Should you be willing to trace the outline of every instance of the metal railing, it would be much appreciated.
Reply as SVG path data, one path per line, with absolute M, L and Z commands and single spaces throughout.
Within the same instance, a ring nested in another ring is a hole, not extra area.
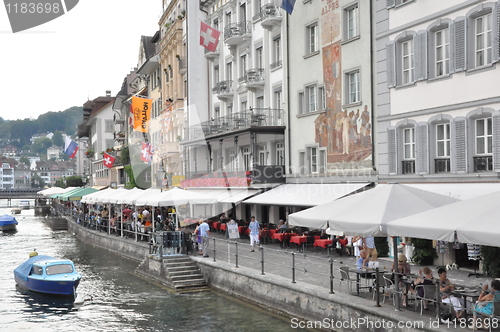
M 213 119 L 213 121 L 209 121 L 203 122 L 198 125 L 191 126 L 185 129 L 185 133 L 184 140 L 187 141 L 206 137 L 207 136 L 219 134 L 236 130 L 254 127 L 279 126 L 285 126 L 284 115 L 284 111 L 281 109 L 267 109 L 252 109 Z

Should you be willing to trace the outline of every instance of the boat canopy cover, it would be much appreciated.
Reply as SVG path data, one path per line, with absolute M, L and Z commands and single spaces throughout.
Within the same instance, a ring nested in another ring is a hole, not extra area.
M 20 265 L 14 270 L 14 274 L 18 277 L 26 281 L 28 280 L 28 276 L 35 262 L 47 260 L 53 260 L 57 258 L 55 258 L 50 256 L 42 255 L 39 255 L 32 257 Z
M 5 215 L 0 216 L 0 226 L 15 224 L 17 225 L 18 224 L 17 220 L 13 216 L 5 214 Z

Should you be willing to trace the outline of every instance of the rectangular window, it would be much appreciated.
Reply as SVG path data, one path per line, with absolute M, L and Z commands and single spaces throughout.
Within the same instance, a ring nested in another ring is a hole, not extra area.
M 251 160 L 250 149 L 247 147 L 243 148 L 242 149 L 242 153 L 245 170 L 251 170 L 252 166 L 251 164 Z
M 299 102 L 298 106 L 299 108 L 298 113 L 300 114 L 304 114 L 306 113 L 305 106 L 305 99 L 304 92 L 300 92 L 298 96 Z
M 317 147 L 313 147 L 309 149 L 310 155 L 309 154 L 310 165 L 310 169 L 311 173 L 318 173 L 318 149 Z
M 311 86 L 306 87 L 307 99 L 307 112 L 313 112 L 317 111 L 318 102 L 317 101 L 317 85 L 313 85 Z
M 276 143 L 276 164 L 279 165 L 285 165 L 284 154 L 285 153 L 284 148 L 284 143 L 282 142 L 278 142 L 280 143 Z
M 105 120 L 105 132 L 113 132 L 114 130 L 114 121 L 112 120 Z
M 274 93 L 273 108 L 275 109 L 279 109 L 281 108 L 282 96 L 282 91 L 280 88 L 279 90 L 275 90 Z
M 319 110 L 326 110 L 326 95 L 324 86 L 320 86 L 322 87 L 318 87 L 318 94 Z
M 319 51 L 318 44 L 318 27 L 317 23 L 314 24 L 307 27 L 307 39 L 306 37 L 307 43 L 307 54 L 311 54 L 316 52 Z
M 414 160 L 415 158 L 415 135 L 414 128 L 407 128 L 403 129 L 403 158 L 406 160 Z
M 245 54 L 240 57 L 240 76 L 245 76 L 247 68 L 247 58 L 246 54 Z
M 475 63 L 476 67 L 482 66 L 486 64 L 490 64 L 492 61 L 492 37 L 491 39 L 492 31 L 492 13 L 476 18 L 475 23 L 476 30 L 475 31 Z
M 280 36 L 278 37 L 273 39 L 273 62 L 276 63 L 281 61 L 281 40 Z
M 263 109 L 264 107 L 264 96 L 260 96 L 256 98 L 256 108 L 259 109 Z
M 360 101 L 360 86 L 359 71 L 355 71 L 353 72 L 347 73 L 347 98 L 349 104 L 351 104 L 356 103 Z
M 214 85 L 217 85 L 219 82 L 219 66 L 214 66 Z
M 436 61 L 435 72 L 435 76 L 437 77 L 449 74 L 450 70 L 450 52 L 449 31 L 449 27 L 444 29 L 440 30 L 435 33 L 435 57 Z
M 414 74 L 413 69 L 414 71 L 413 64 L 413 40 L 409 40 L 402 43 L 402 74 L 403 84 L 406 84 L 414 82 L 413 81 Z
M 450 157 L 450 126 L 447 122 L 447 124 L 438 124 L 436 127 L 436 156 L 439 157 Z
M 481 119 L 477 119 L 475 122 L 476 138 L 475 142 L 476 144 L 476 155 L 481 155 L 492 154 L 492 118 L 485 118 Z
M 268 156 L 267 150 L 267 146 L 265 145 L 261 145 L 258 147 L 259 151 L 259 165 L 267 165 L 267 154 Z
M 255 62 L 256 68 L 263 68 L 263 49 L 264 48 L 260 47 L 256 49 L 255 58 Z
M 232 70 L 232 62 L 230 62 L 226 64 L 226 79 L 228 80 L 232 80 L 233 75 Z
M 347 9 L 346 10 L 345 15 L 346 13 L 346 39 L 350 39 L 358 36 L 359 34 L 359 11 L 358 4 L 355 4 L 355 5 Z

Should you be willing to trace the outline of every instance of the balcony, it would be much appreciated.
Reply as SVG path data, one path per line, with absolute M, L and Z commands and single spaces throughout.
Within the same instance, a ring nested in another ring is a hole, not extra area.
M 402 174 L 415 174 L 415 160 L 403 160 L 402 163 Z
M 254 68 L 246 71 L 244 76 L 238 79 L 240 85 L 241 84 L 245 84 L 247 88 L 256 88 L 261 87 L 265 85 L 265 81 L 263 75 L 264 69 L 262 68 Z
M 226 44 L 231 45 L 235 45 L 239 44 L 243 41 L 251 38 L 251 23 L 247 21 L 242 21 L 244 22 L 232 23 L 228 25 L 224 28 L 224 40 Z
M 186 130 L 183 142 L 201 139 L 242 130 L 259 127 L 285 127 L 284 112 L 282 109 L 251 109 L 244 111 L 213 119 L 213 121 L 202 122 L 201 124 L 188 127 Z
M 212 52 L 205 48 L 205 53 L 204 55 L 206 59 L 211 60 L 212 60 L 218 57 L 220 54 L 219 47 L 220 49 L 220 42 L 217 46 L 215 51 L 213 52 Z
M 275 26 L 279 26 L 281 25 L 282 17 L 281 8 L 275 5 L 271 4 L 265 4 L 265 5 L 261 7 L 261 26 L 265 28 L 271 28 L 271 29 Z
M 221 81 L 217 83 L 217 85 L 212 88 L 212 92 L 217 94 L 218 99 L 232 98 L 234 94 L 233 85 L 233 81 L 231 80 L 227 80 L 225 81 Z

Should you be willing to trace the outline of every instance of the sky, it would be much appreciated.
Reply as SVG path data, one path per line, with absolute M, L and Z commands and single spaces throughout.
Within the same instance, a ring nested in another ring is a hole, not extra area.
M 36 119 L 39 115 L 49 112 L 63 111 L 73 106 L 82 106 L 87 100 L 105 95 L 106 90 L 110 90 L 113 97 L 118 92 L 126 75 L 137 65 L 141 35 L 153 36 L 158 29 L 158 23 L 162 10 L 162 0 L 80 0 L 76 6 L 65 14 L 51 21 L 28 30 L 12 33 L 5 5 L 0 5 L 0 68 L 0 117 L 6 120 L 13 120 L 29 118 Z

